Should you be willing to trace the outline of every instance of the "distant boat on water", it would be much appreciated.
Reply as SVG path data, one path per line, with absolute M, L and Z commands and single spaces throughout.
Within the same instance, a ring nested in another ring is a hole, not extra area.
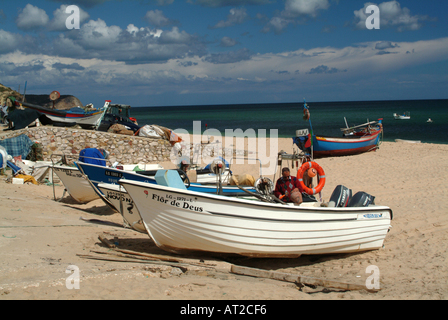
M 408 111 L 404 112 L 406 113 L 400 114 L 394 113 L 393 115 L 396 121 L 397 120 L 407 120 L 411 118 L 410 116 L 410 112 Z

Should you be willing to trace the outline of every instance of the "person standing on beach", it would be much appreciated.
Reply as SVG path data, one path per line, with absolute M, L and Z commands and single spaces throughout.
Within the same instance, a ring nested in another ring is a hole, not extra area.
M 286 167 L 282 169 L 282 176 L 277 180 L 274 192 L 274 195 L 281 200 L 285 202 L 291 202 L 299 204 L 303 202 L 301 193 L 303 192 L 302 188 L 297 178 L 290 175 L 290 170 Z

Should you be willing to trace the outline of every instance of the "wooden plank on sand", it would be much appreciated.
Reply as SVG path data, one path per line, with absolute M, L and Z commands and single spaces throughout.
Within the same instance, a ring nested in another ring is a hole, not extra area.
M 315 278 L 303 276 L 296 274 L 285 273 L 273 271 L 252 268 L 232 265 L 231 270 L 232 273 L 241 275 L 271 279 L 299 284 L 302 284 L 312 286 L 319 286 L 329 288 L 333 288 L 345 290 L 365 290 L 371 292 L 376 292 L 380 290 L 371 290 L 366 288 L 366 286 L 330 280 Z

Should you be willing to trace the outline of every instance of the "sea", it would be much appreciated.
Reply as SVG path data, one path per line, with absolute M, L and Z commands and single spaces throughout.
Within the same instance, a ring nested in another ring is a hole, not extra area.
M 191 133 L 202 133 L 207 129 L 217 129 L 224 137 L 226 129 L 232 129 L 235 133 L 238 128 L 244 133 L 256 132 L 257 136 L 265 133 L 268 137 L 276 134 L 280 137 L 294 137 L 299 129 L 312 129 L 315 135 L 337 137 L 342 136 L 341 127 L 352 126 L 382 119 L 384 131 L 383 141 L 395 141 L 395 139 L 414 140 L 425 143 L 448 144 L 448 99 L 442 100 L 366 101 L 332 102 L 306 102 L 310 112 L 310 121 L 303 120 L 303 102 L 287 103 L 212 105 L 200 105 L 152 107 L 132 107 L 131 116 L 136 118 L 140 126 L 147 125 L 158 125 L 169 128 L 175 132 L 181 130 Z M 407 120 L 395 120 L 393 114 L 402 114 L 409 111 L 411 119 Z M 432 118 L 432 123 L 426 121 Z

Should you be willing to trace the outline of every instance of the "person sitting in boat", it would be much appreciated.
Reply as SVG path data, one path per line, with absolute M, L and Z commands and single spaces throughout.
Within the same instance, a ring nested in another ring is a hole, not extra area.
M 274 192 L 274 195 L 281 200 L 285 202 L 292 202 L 298 204 L 303 203 L 302 196 L 303 191 L 298 179 L 295 177 L 290 175 L 290 170 L 286 167 L 282 169 L 282 176 L 277 180 Z

